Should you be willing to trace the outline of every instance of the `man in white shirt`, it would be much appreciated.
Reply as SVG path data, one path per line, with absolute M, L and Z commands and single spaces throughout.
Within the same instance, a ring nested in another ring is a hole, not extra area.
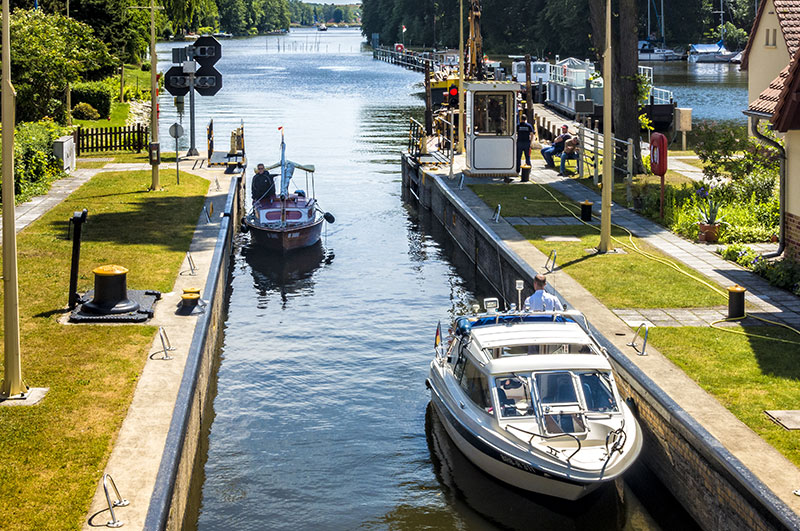
M 531 311 L 565 311 L 564 306 L 558 298 L 551 294 L 545 291 L 546 280 L 545 276 L 541 274 L 537 274 L 534 279 L 533 283 L 535 292 L 524 301 L 524 306 L 529 307 Z

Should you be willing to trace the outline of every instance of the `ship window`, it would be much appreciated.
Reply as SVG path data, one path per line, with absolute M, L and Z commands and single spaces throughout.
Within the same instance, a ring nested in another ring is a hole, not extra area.
M 528 417 L 534 415 L 529 387 L 527 381 L 524 377 L 511 375 L 508 375 L 495 378 L 495 385 L 497 392 L 499 410 L 501 418 L 514 417 Z
M 491 403 L 488 386 L 488 379 L 478 368 L 475 364 L 468 360 L 467 361 L 463 377 L 460 382 L 468 397 L 478 406 L 482 408 L 486 411 L 490 411 Z
M 464 372 L 466 361 L 466 356 L 462 351 L 459 355 L 453 370 L 456 380 L 461 381 Z
M 510 136 L 510 126 L 508 118 L 507 99 L 505 94 L 496 94 L 476 93 L 473 100 L 474 110 L 474 124 L 475 132 L 479 134 L 501 135 Z
M 616 412 L 619 410 L 613 392 L 610 372 L 586 372 L 579 375 L 580 383 L 588 411 L 597 412 Z
M 535 379 L 540 399 L 541 405 L 564 404 L 577 404 L 578 402 L 576 391 L 571 374 L 568 372 L 549 372 L 535 374 Z
M 558 344 L 542 344 L 495 347 L 487 350 L 490 357 L 495 359 L 503 357 L 536 354 L 591 354 L 594 352 L 589 344 L 556 343 Z

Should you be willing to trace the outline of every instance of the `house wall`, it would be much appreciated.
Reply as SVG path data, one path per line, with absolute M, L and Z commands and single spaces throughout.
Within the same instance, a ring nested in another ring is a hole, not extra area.
M 786 172 L 785 209 L 786 213 L 785 240 L 788 254 L 793 252 L 796 259 L 800 260 L 800 130 L 792 130 L 786 133 L 785 141 L 786 151 Z
M 775 9 L 773 0 L 763 0 L 768 2 L 759 24 L 751 38 L 754 39 L 750 50 L 748 62 L 748 102 L 756 100 L 759 96 L 779 74 L 791 59 L 786 42 L 783 36 Z

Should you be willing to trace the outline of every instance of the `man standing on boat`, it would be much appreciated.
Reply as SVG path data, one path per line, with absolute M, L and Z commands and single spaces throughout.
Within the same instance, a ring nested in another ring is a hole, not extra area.
M 541 274 L 537 274 L 534 278 L 533 284 L 535 292 L 524 301 L 524 306 L 529 307 L 531 311 L 564 311 L 565 309 L 563 305 L 559 299 L 553 295 L 545 291 L 545 287 L 547 282 L 545 276 Z
M 254 202 L 264 198 L 271 200 L 275 198 L 276 194 L 276 190 L 274 182 L 274 176 L 265 170 L 265 167 L 263 163 L 259 163 L 253 177 L 251 186 L 252 198 Z

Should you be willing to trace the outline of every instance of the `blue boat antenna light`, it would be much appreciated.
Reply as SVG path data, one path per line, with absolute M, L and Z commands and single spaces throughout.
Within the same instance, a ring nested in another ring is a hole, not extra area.
M 487 313 L 496 313 L 499 307 L 499 300 L 496 298 L 487 298 L 483 300 L 484 304 L 484 307 Z

